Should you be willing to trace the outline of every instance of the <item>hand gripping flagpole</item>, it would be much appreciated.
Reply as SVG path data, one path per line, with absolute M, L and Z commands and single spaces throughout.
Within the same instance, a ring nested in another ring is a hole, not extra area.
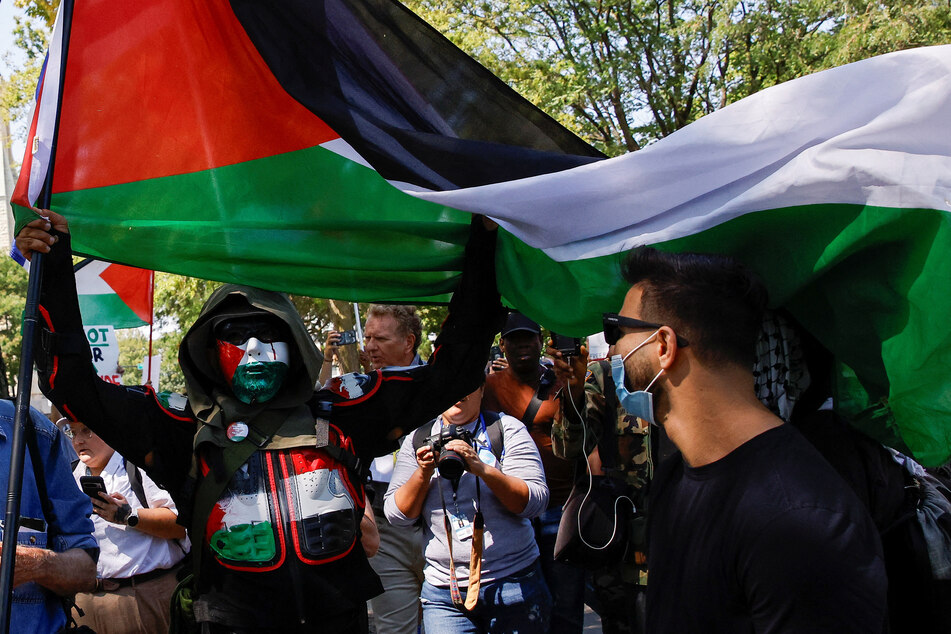
M 21 492 L 25 460 L 26 438 L 25 425 L 30 415 L 30 400 L 32 385 L 34 335 L 39 315 L 39 301 L 43 264 L 42 254 L 34 252 L 31 262 L 22 333 L 21 362 L 17 385 L 16 409 L 10 451 L 10 464 L 0 560 L 0 624 L 4 633 L 9 632 L 12 609 L 12 584 L 16 555 L 17 534 L 19 529 Z M 60 118 L 60 108 L 62 97 L 73 5 L 72 0 L 64 0 L 61 6 L 63 34 L 57 108 L 48 166 L 44 187 L 37 202 L 40 207 L 49 208 L 51 202 L 53 171 Z M 42 469 L 36 469 L 36 473 L 42 473 Z

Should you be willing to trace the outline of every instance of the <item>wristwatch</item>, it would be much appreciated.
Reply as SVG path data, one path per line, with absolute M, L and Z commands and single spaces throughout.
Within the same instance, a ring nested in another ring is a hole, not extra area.
M 130 527 L 136 527 L 139 522 L 139 518 L 136 512 L 132 511 L 126 520 L 126 524 Z

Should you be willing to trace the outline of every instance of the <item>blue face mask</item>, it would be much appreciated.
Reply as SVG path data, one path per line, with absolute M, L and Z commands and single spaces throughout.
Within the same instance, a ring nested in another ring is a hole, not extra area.
M 629 414 L 640 418 L 653 425 L 657 424 L 654 417 L 653 396 L 649 391 L 652 386 L 664 371 L 663 367 L 645 389 L 632 392 L 625 387 L 625 374 L 624 363 L 628 357 L 652 340 L 659 330 L 630 351 L 622 358 L 619 354 L 611 357 L 612 372 L 617 396 L 621 407 Z

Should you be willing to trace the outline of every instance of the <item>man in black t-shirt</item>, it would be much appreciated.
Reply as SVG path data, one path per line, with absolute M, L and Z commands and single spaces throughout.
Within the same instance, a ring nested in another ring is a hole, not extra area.
M 765 287 L 738 263 L 720 256 L 663 253 L 647 248 L 635 251 L 624 264 L 624 277 L 632 284 L 619 315 L 605 314 L 605 338 L 617 346 L 612 368 L 620 403 L 629 413 L 662 426 L 682 455 L 664 462 L 655 477 L 649 505 L 647 630 L 651 632 L 883 632 L 885 621 L 886 578 L 879 538 L 870 518 L 854 494 L 809 443 L 761 404 L 754 395 L 751 360 L 766 298 Z

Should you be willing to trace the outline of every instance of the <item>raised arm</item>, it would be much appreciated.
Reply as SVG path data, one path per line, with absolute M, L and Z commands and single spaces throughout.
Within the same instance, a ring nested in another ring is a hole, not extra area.
M 180 487 L 189 468 L 194 425 L 190 417 L 165 410 L 158 402 L 150 388 L 116 386 L 100 379 L 94 369 L 80 314 L 71 258 L 72 254 L 66 218 L 54 212 L 40 210 L 47 217 L 34 220 L 19 232 L 16 243 L 25 256 L 31 257 L 34 252 L 46 252 L 40 295 L 40 322 L 36 330 L 35 357 L 41 390 L 70 420 L 82 420 L 111 446 L 147 471 L 153 479 L 174 492 Z
M 407 370 L 382 371 L 378 378 L 379 386 L 373 388 L 372 397 L 334 404 L 332 420 L 354 439 L 355 448 L 363 455 L 382 455 L 395 449 L 395 441 L 403 434 L 434 418 L 482 383 L 490 345 L 505 319 L 506 311 L 502 306 L 496 284 L 495 253 L 496 232 L 485 227 L 481 216 L 473 219 L 466 249 L 461 281 L 449 304 L 449 314 L 434 345 L 434 351 L 427 365 Z

